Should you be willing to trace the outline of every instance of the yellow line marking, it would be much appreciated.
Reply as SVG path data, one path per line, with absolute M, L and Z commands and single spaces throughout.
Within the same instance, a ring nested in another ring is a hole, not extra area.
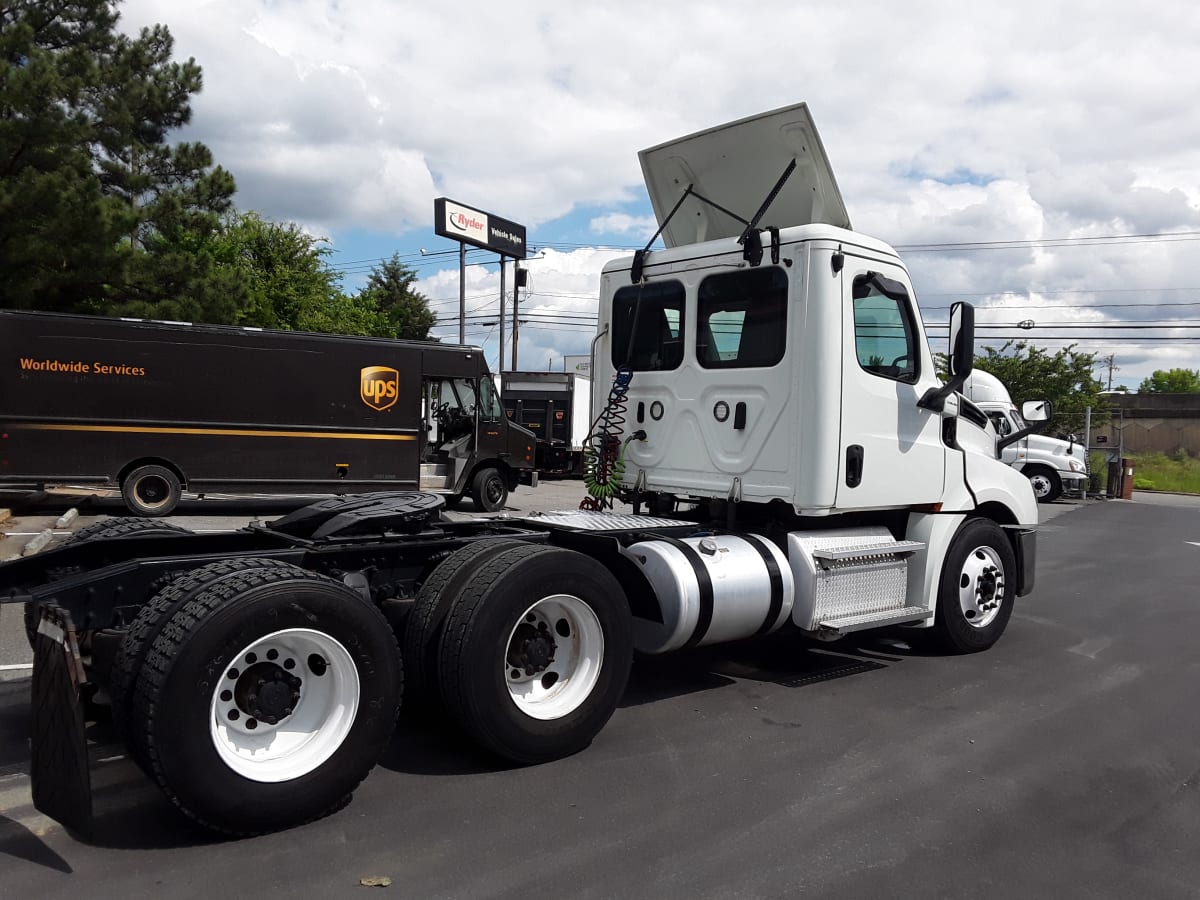
M 20 424 L 9 427 L 22 430 L 80 432 L 98 432 L 144 434 L 205 435 L 222 436 L 277 437 L 398 441 L 415 441 L 416 435 L 342 432 L 276 431 L 242 429 L 182 428 L 135 426 L 64 425 Z

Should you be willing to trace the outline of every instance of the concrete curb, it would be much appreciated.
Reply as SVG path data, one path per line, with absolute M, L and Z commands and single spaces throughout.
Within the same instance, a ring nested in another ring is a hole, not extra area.
M 30 556 L 35 554 L 45 548 L 52 540 L 54 535 L 52 529 L 45 529 L 29 541 L 22 552 L 22 556 Z
M 71 508 L 58 519 L 55 526 L 58 529 L 64 529 L 69 527 L 73 522 L 79 518 L 79 510 L 76 508 Z

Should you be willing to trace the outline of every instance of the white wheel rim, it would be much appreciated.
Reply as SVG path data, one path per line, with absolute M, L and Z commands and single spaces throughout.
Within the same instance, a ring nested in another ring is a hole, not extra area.
M 1036 497 L 1040 499 L 1046 496 L 1050 493 L 1051 485 L 1049 478 L 1041 474 L 1030 477 L 1030 481 Z
M 549 720 L 560 718 L 578 709 L 591 694 L 596 685 L 603 662 L 604 634 L 596 614 L 586 602 L 572 595 L 556 594 L 541 599 L 528 608 L 511 631 L 506 647 L 503 676 L 511 699 L 520 711 L 534 719 Z
M 210 702 L 210 730 L 213 744 L 223 762 L 238 774 L 253 781 L 271 783 L 291 780 L 312 772 L 328 760 L 344 742 L 355 720 L 360 694 L 359 678 L 353 659 L 341 643 L 326 634 L 311 629 L 286 629 L 267 635 L 241 650 L 226 666 Z M 265 691 L 261 700 L 255 691 Z
M 1006 587 L 1004 565 L 997 552 L 991 546 L 980 546 L 969 553 L 963 565 L 959 580 L 959 600 L 964 617 L 970 626 L 982 629 L 991 624 L 997 616 L 1006 598 Z
M 155 474 L 151 474 L 140 477 L 134 484 L 133 489 L 134 495 L 143 508 L 149 510 L 155 510 L 161 508 L 167 504 L 171 498 L 172 490 L 168 480 L 163 476 Z M 143 486 L 161 486 L 163 496 L 160 500 L 147 499 L 143 494 Z

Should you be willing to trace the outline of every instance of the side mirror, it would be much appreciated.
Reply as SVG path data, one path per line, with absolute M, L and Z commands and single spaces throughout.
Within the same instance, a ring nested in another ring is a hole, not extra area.
M 1026 422 L 1039 422 L 1048 421 L 1052 415 L 1052 405 L 1050 401 L 1046 400 L 1031 400 L 1023 403 L 1021 412 L 1023 417 Z
M 949 381 L 938 388 L 930 388 L 918 402 L 919 407 L 937 411 L 948 417 L 952 417 L 957 414 L 957 406 L 952 411 L 946 408 L 946 398 L 960 391 L 973 366 L 974 350 L 974 309 L 970 304 L 960 301 L 952 304 L 949 325 Z
M 1049 420 L 1052 414 L 1052 404 L 1047 400 L 1033 400 L 1022 403 L 1021 413 L 1026 422 L 1027 426 L 997 441 L 997 450 L 1001 451 L 1006 447 L 1022 439 L 1035 431 L 1034 424 Z
M 972 370 L 974 354 L 973 340 L 974 320 L 974 310 L 971 305 L 960 301 L 953 304 L 951 308 L 949 326 L 949 371 L 952 381 L 959 379 L 959 387 Z

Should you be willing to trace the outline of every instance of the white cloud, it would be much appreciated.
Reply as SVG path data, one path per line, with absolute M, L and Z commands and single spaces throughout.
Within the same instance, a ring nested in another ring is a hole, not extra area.
M 593 233 L 604 234 L 629 234 L 639 237 L 649 238 L 656 231 L 658 223 L 654 216 L 633 216 L 623 213 L 612 213 L 601 217 L 593 218 L 589 223 L 589 228 Z
M 403 4 L 381 0 L 128 0 L 121 6 L 126 28 L 165 21 L 177 39 L 177 56 L 196 56 L 206 75 L 187 137 L 205 141 L 238 179 L 240 206 L 340 233 L 357 228 L 403 236 L 430 230 L 433 197 L 446 194 L 529 225 L 531 242 L 554 240 L 537 227 L 582 208 L 594 227 L 635 236 L 654 227 L 631 202 L 644 198 L 635 151 L 692 131 L 800 100 L 809 101 L 856 227 L 895 243 L 1027 239 L 1200 229 L 1200 70 L 1194 64 L 1200 20 L 1187 0 L 1163 0 L 1149 16 L 1142 8 L 1017 1 L 986 7 L 921 0 L 898 5 L 860 0 L 759 3 L 751 13 L 736 5 L 672 0 L 634 7 L 529 2 L 520 11 L 481 2 Z M 1009 290 L 1132 290 L 1148 308 L 1181 287 L 1200 288 L 1196 245 L 1147 243 L 1133 246 L 919 254 L 908 260 L 923 295 L 986 294 Z M 1115 295 L 1044 294 L 1049 298 L 1109 303 Z M 1121 373 L 1135 382 L 1148 362 L 1131 362 Z M 1145 360 L 1167 358 L 1161 348 L 1144 351 Z M 546 347 L 575 340 L 558 335 Z

